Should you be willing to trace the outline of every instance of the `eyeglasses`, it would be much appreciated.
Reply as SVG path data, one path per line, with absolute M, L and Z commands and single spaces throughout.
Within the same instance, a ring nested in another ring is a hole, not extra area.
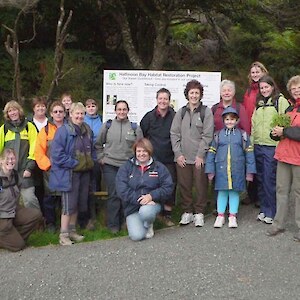
M 51 112 L 56 114 L 59 113 L 64 113 L 64 111 L 62 110 L 55 110 L 53 111 Z

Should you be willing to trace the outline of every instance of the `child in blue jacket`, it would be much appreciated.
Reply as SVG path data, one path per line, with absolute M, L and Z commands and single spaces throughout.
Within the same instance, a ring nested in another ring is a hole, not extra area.
M 217 206 L 218 215 L 214 224 L 214 228 L 221 228 L 225 223 L 225 211 L 229 200 L 229 219 L 228 228 L 237 228 L 237 220 L 236 216 L 238 212 L 239 202 L 239 193 L 246 189 L 246 181 L 253 181 L 253 174 L 256 173 L 256 169 L 253 148 L 250 144 L 249 136 L 242 130 L 236 127 L 239 119 L 238 113 L 233 107 L 228 107 L 223 111 L 222 116 L 225 127 L 221 130 L 215 133 L 214 138 L 208 152 L 206 162 L 205 172 L 211 182 L 215 176 L 215 190 L 218 191 Z

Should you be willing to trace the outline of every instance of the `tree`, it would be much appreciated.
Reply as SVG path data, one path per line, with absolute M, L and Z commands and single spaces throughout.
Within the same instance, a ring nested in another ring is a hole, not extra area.
M 51 99 L 54 90 L 58 85 L 59 80 L 61 80 L 68 72 L 72 70 L 73 69 L 70 69 L 66 72 L 64 74 L 63 69 L 64 51 L 64 47 L 68 34 L 67 32 L 68 26 L 72 18 L 73 13 L 71 9 L 65 22 L 64 21 L 65 15 L 64 4 L 64 0 L 61 0 L 60 5 L 60 16 L 57 24 L 56 37 L 55 51 L 54 60 L 54 66 L 53 79 L 50 85 L 50 87 L 47 96 L 47 100 Z
M 12 7 L 20 9 L 18 13 L 14 22 L 13 27 L 9 27 L 8 25 L 2 24 L 2 25 L 9 33 L 6 38 L 5 44 L 5 48 L 8 53 L 12 58 L 14 66 L 14 71 L 12 91 L 12 97 L 21 103 L 23 103 L 22 95 L 21 80 L 20 74 L 19 55 L 20 51 L 19 44 L 22 43 L 30 43 L 34 38 L 36 34 L 35 27 L 36 22 L 35 21 L 35 13 L 34 8 L 38 1 L 39 0 L 19 0 L 21 1 L 13 0 L 5 0 L 1 2 L 1 6 Z M 31 38 L 25 40 L 19 41 L 18 34 L 18 30 L 20 19 L 23 15 L 28 14 L 32 14 L 33 18 L 32 24 L 33 30 L 33 34 Z

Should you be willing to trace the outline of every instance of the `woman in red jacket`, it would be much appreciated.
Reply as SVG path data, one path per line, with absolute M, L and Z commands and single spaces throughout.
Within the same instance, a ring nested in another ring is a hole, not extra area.
M 277 159 L 276 195 L 277 207 L 276 214 L 272 225 L 266 233 L 269 236 L 274 236 L 284 231 L 285 225 L 285 221 L 288 211 L 289 205 L 289 201 L 295 201 L 295 221 L 299 231 L 294 236 L 294 240 L 300 242 L 300 74 L 290 79 L 287 84 L 287 89 L 294 100 L 294 104 L 287 109 L 286 112 L 290 117 L 291 121 L 290 127 L 283 128 L 285 127 L 276 126 L 272 131 L 272 135 L 275 139 L 279 137 L 280 141 L 275 151 L 275 159 Z
M 258 82 L 261 77 L 268 74 L 268 71 L 265 66 L 261 63 L 257 61 L 256 61 L 251 64 L 250 69 L 248 76 L 249 82 L 249 86 L 246 91 L 244 95 L 244 99 L 243 104 L 246 110 L 248 117 L 249 125 L 251 129 L 251 118 L 256 106 L 256 99 L 259 92 L 259 89 Z
M 244 105 L 248 118 L 250 129 L 251 127 L 251 121 L 253 113 L 256 107 L 256 99 L 259 92 L 259 87 L 258 82 L 261 77 L 268 74 L 268 70 L 266 68 L 261 62 L 256 61 L 251 64 L 248 76 L 249 86 L 246 91 L 244 95 L 243 105 Z M 255 203 L 255 206 L 258 207 L 260 206 L 259 202 L 257 199 L 257 185 L 256 180 L 254 175 L 254 180 L 248 184 L 248 197 L 242 200 L 242 203 L 245 204 Z

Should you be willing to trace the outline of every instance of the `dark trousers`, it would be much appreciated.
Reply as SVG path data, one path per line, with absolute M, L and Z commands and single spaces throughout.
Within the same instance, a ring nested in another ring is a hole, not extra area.
M 275 151 L 275 146 L 268 146 L 254 145 L 254 150 L 256 161 L 257 172 L 256 176 L 257 184 L 257 192 L 260 203 L 260 211 L 264 213 L 266 217 L 274 218 L 276 211 L 276 175 L 277 161 L 274 157 Z
M 124 215 L 122 207 L 121 199 L 117 197 L 115 183 L 116 175 L 118 171 L 119 168 L 111 165 L 105 164 L 103 166 L 103 175 L 107 189 L 108 193 L 107 208 L 107 227 L 111 229 L 112 228 L 117 228 L 119 231 L 124 220 Z
M 192 213 L 204 213 L 206 207 L 207 201 L 207 186 L 208 188 L 207 176 L 204 172 L 204 167 L 198 169 L 193 165 L 189 164 L 182 168 L 177 164 L 176 164 L 178 183 L 180 188 L 181 200 L 181 206 L 183 212 Z M 196 190 L 196 195 L 194 203 L 193 201 L 193 197 L 192 193 L 193 187 L 194 186 Z
M 31 208 L 17 207 L 15 218 L 7 219 L 0 219 L 0 248 L 4 248 L 11 251 L 19 251 L 25 247 L 25 241 L 29 236 L 36 228 L 40 222 L 42 217 L 41 211 L 37 209 Z
M 165 201 L 165 205 L 166 204 L 172 207 L 175 205 L 176 201 L 176 188 L 177 178 L 176 165 L 175 163 L 172 163 L 168 164 L 164 164 L 170 173 L 174 184 L 172 194 L 170 198 Z
M 47 225 L 50 224 L 56 225 L 56 208 L 59 204 L 61 201 L 61 196 L 51 195 L 45 195 L 43 203 L 43 214 Z

